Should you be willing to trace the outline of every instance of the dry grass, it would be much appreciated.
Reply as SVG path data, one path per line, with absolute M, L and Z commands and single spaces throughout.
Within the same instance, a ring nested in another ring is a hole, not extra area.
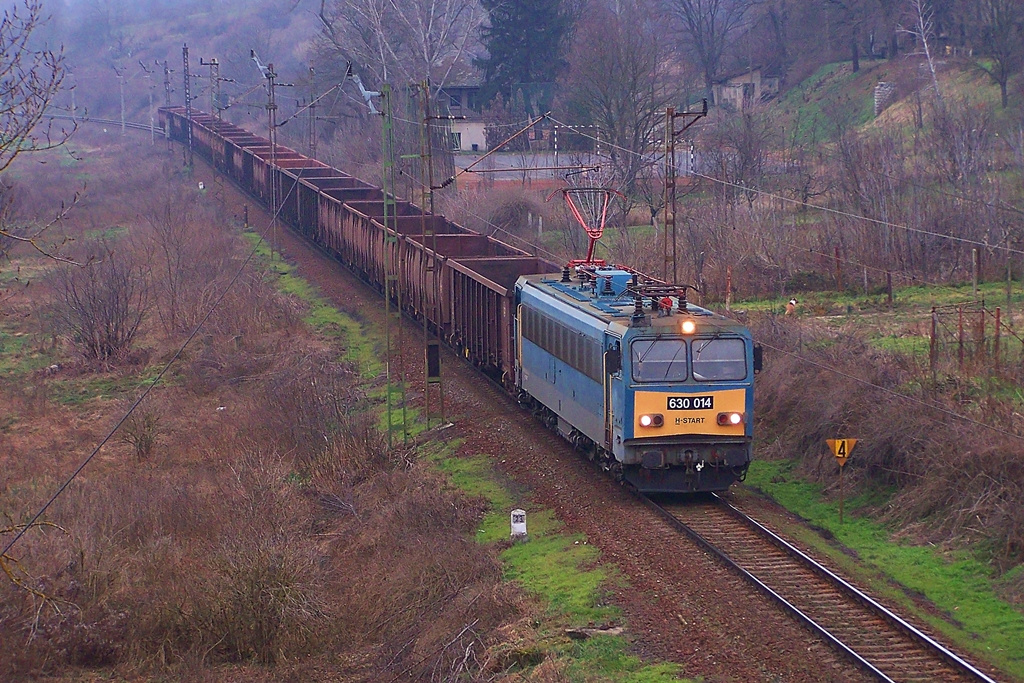
M 797 458 L 805 475 L 834 486 L 834 461 L 821 444 L 840 433 L 858 435 L 857 455 L 846 466 L 847 482 L 862 486 L 892 488 L 895 493 L 880 516 L 917 529 L 931 541 L 960 543 L 978 541 L 988 543 L 997 557 L 1009 564 L 1024 559 L 1024 461 L 1020 449 L 1021 421 L 1011 402 L 969 395 L 969 382 L 952 375 L 935 380 L 906 358 L 879 351 L 852 337 L 831 337 L 796 320 L 768 318 L 758 325 L 757 337 L 775 347 L 797 350 L 806 358 L 883 388 L 877 389 L 783 354 L 767 352 L 766 371 L 758 378 L 758 431 L 770 445 L 764 454 Z M 992 430 L 950 416 L 953 412 L 993 426 Z M 899 392 L 925 404 L 902 400 L 886 392 Z
M 341 355 L 302 326 L 292 304 L 276 293 L 259 269 L 251 266 L 162 386 L 150 395 L 123 441 L 113 440 L 46 513 L 65 530 L 46 527 L 29 531 L 10 554 L 24 587 L 0 580 L 0 680 L 46 675 L 69 680 L 80 666 L 130 678 L 171 677 L 192 680 L 449 680 L 478 673 L 498 626 L 517 613 L 517 601 L 501 584 L 500 569 L 488 550 L 469 539 L 483 512 L 403 451 L 389 451 L 373 426 L 353 369 L 335 360 Z M 201 195 L 182 244 L 204 246 L 187 254 L 196 273 L 207 274 L 202 288 L 184 282 L 175 297 L 161 289 L 137 344 L 143 351 L 134 361 L 93 367 L 72 360 L 72 349 L 63 343 L 44 351 L 63 365 L 57 373 L 20 369 L 0 383 L 0 399 L 11 419 L 0 425 L 0 528 L 28 518 L 85 456 L 135 395 L 137 383 L 170 357 L 188 327 L 238 267 L 243 251 L 221 237 L 230 231 Z M 130 215 L 132 205 L 120 185 L 112 198 L 93 194 L 70 228 L 82 232 L 122 224 L 131 226 L 123 244 L 165 266 L 170 252 L 153 248 L 152 222 Z M 17 290 L 8 310 L 34 311 L 50 294 L 44 287 Z M 155 177 L 159 167 L 123 176 L 137 192 Z M 28 315 L 5 321 L 23 332 L 40 323 Z M 48 346 L 51 335 L 40 326 L 38 342 Z

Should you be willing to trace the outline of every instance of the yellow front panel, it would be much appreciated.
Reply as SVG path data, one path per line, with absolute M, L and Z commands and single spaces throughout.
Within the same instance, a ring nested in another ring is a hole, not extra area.
M 635 392 L 635 408 L 633 418 L 635 438 L 692 434 L 725 435 L 743 436 L 745 424 L 724 426 L 717 425 L 717 415 L 722 412 L 745 412 L 745 389 L 732 389 L 730 390 L 711 390 L 692 393 Z M 661 414 L 664 418 L 664 427 L 640 427 L 639 417 L 645 414 Z M 703 409 L 692 405 L 706 403 L 709 396 L 713 407 L 709 409 Z M 686 406 L 687 409 L 669 409 L 670 398 L 675 406 Z

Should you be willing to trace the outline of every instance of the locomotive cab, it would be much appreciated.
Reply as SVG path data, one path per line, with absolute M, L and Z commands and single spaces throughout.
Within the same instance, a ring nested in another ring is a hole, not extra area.
M 620 401 L 613 453 L 623 467 L 623 477 L 644 492 L 716 491 L 726 489 L 732 482 L 744 479 L 752 451 L 753 398 L 752 385 L 754 372 L 753 343 L 746 329 L 732 321 L 701 308 L 688 306 L 685 313 L 656 318 L 647 326 L 631 326 L 623 333 L 623 369 L 612 381 L 621 386 L 612 396 Z
M 752 453 L 753 379 L 758 364 L 749 330 L 737 322 L 677 298 L 645 295 L 632 272 L 613 268 L 596 268 L 589 279 L 530 275 L 520 279 L 516 288 L 516 383 L 522 399 L 553 428 L 616 475 L 645 493 L 719 491 L 745 477 Z

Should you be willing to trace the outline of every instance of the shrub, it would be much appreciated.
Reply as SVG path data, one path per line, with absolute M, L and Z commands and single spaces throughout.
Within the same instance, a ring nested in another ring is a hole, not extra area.
M 57 295 L 56 322 L 60 329 L 69 336 L 85 358 L 92 360 L 113 361 L 122 359 L 128 354 L 145 316 L 149 301 L 149 284 L 145 265 L 126 249 L 115 249 L 102 242 L 88 253 L 84 265 L 61 264 L 51 272 L 50 278 Z
M 141 461 L 149 457 L 157 441 L 159 432 L 159 418 L 154 412 L 146 410 L 142 411 L 136 410 L 126 421 L 121 430 L 121 440 L 132 447 L 137 459 Z

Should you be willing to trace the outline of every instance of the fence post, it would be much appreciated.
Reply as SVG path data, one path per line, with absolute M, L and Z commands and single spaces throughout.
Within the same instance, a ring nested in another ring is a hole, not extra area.
M 1001 324 L 1001 310 L 999 306 L 995 310 L 995 324 L 994 347 L 993 351 L 995 368 L 998 372 L 1000 365 L 1000 338 L 1001 332 L 1000 328 Z
M 891 271 L 887 271 L 886 275 L 887 283 L 887 287 L 888 307 L 892 309 L 893 303 L 893 296 L 892 275 Z
M 1012 292 L 1012 262 L 1011 255 L 1008 251 L 1007 255 L 1006 272 L 1006 306 L 1009 317 L 1011 314 L 1011 308 L 1010 308 Z
M 964 356 L 964 337 L 963 314 L 963 306 L 962 304 L 958 306 L 958 366 L 961 372 L 963 368 Z
M 933 380 L 936 368 L 937 360 L 937 310 L 933 305 L 931 313 L 931 331 L 929 351 L 929 360 L 930 368 L 933 374 Z
M 973 296 L 976 300 L 978 293 L 978 268 L 979 264 L 978 259 L 978 252 L 977 248 L 972 248 L 972 288 Z
M 985 321 L 986 309 L 983 301 L 979 313 L 978 324 L 976 334 L 976 338 L 975 359 L 983 359 L 987 354 L 985 335 L 986 322 Z
M 834 252 L 835 265 L 836 271 L 837 291 L 841 293 L 843 290 L 842 275 L 840 257 L 839 247 L 835 245 Z

